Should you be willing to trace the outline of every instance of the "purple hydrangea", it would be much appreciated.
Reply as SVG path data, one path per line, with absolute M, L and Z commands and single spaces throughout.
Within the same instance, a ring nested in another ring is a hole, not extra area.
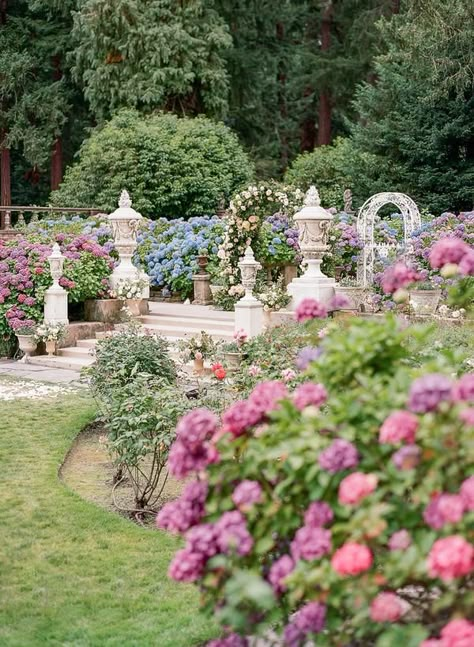
M 248 647 L 249 643 L 248 639 L 235 633 L 231 633 L 226 636 L 225 637 L 213 640 L 207 643 L 207 647 Z
M 180 442 L 191 452 L 199 452 L 205 441 L 210 439 L 218 429 L 218 419 L 216 415 L 207 409 L 203 408 L 195 408 L 180 419 L 176 429 L 176 435 Z
M 331 508 L 327 503 L 320 501 L 315 501 L 310 504 L 305 513 L 304 518 L 305 526 L 314 527 L 322 527 L 330 523 L 333 519 L 333 512 Z
M 319 558 L 328 553 L 331 549 L 331 532 L 320 527 L 308 526 L 302 526 L 296 533 L 291 545 L 291 555 L 295 560 L 302 559 L 310 561 Z
M 457 523 L 462 519 L 464 512 L 464 503 L 461 495 L 449 494 L 441 494 L 432 499 L 432 500 L 425 509 L 423 515 L 424 521 L 432 528 L 438 530 L 448 523 Z
M 287 587 L 284 583 L 285 578 L 294 570 L 294 560 L 288 555 L 284 555 L 274 562 L 271 567 L 268 575 L 268 579 L 273 588 L 274 592 L 279 595 L 285 591 Z
M 284 638 L 286 647 L 301 647 L 305 639 L 309 634 L 318 633 L 322 631 L 325 625 L 326 615 L 326 605 L 315 602 L 310 602 L 300 609 L 294 616 L 291 621 L 286 627 L 284 631 Z
M 343 439 L 335 439 L 331 444 L 331 445 L 321 452 L 319 456 L 319 464 L 321 468 L 329 472 L 334 473 L 357 466 L 359 461 L 357 449 L 351 442 Z
M 236 487 L 232 495 L 232 500 L 237 507 L 252 505 L 261 501 L 262 497 L 262 489 L 260 485 L 257 481 L 248 480 L 244 480 Z
M 223 429 L 227 432 L 231 433 L 235 438 L 241 436 L 257 423 L 261 421 L 262 416 L 260 410 L 253 406 L 247 400 L 243 400 L 235 402 L 225 412 L 222 419 L 223 423 Z
M 301 349 L 298 354 L 295 363 L 298 369 L 302 371 L 306 370 L 310 363 L 318 359 L 322 353 L 322 348 L 308 346 Z
M 194 525 L 198 524 L 204 515 L 205 510 L 204 506 L 207 494 L 207 484 L 200 481 L 195 481 L 187 485 L 181 497 L 175 501 L 165 504 L 158 514 L 156 520 L 157 527 L 179 534 L 184 532 Z
M 325 403 L 327 399 L 327 392 L 325 388 L 322 384 L 310 382 L 302 384 L 296 388 L 293 394 L 293 402 L 297 409 L 302 410 L 308 406 L 314 406 L 318 407 Z
M 171 474 L 177 478 L 184 478 L 193 472 L 198 472 L 204 469 L 211 461 L 212 457 L 209 447 L 202 447 L 197 451 L 191 452 L 178 438 L 170 448 L 168 460 L 168 467 Z
M 189 549 L 185 548 L 176 553 L 170 565 L 168 572 L 168 576 L 176 581 L 185 582 L 193 582 L 200 578 L 204 570 L 204 560 L 201 554 L 191 552 Z
M 218 551 L 216 540 L 217 533 L 213 524 L 205 523 L 193 527 L 187 532 L 186 537 L 187 542 L 186 547 L 190 552 L 202 555 L 206 560 L 214 556 Z
M 407 445 L 402 447 L 392 455 L 392 460 L 396 467 L 400 470 L 407 470 L 414 469 L 418 464 L 420 460 L 421 456 L 421 449 L 416 445 Z
M 304 298 L 297 306 L 295 313 L 296 320 L 301 323 L 317 318 L 326 318 L 328 313 L 326 306 L 322 303 L 312 298 Z
M 452 384 L 451 380 L 443 374 L 432 373 L 424 376 L 414 381 L 411 386 L 408 405 L 410 410 L 416 413 L 425 413 L 436 410 L 439 404 L 443 401 L 449 400 L 451 396 Z
M 474 402 L 474 374 L 470 373 L 462 376 L 459 380 L 453 387 L 452 392 L 452 397 L 455 402 L 461 401 Z
M 247 528 L 245 519 L 239 511 L 225 512 L 215 525 L 216 533 L 216 539 L 220 552 L 226 553 L 234 551 L 241 555 L 246 555 L 251 551 L 253 544 L 253 540 Z
M 249 397 L 248 400 L 249 405 L 256 411 L 260 412 L 261 416 L 264 416 L 268 413 L 276 409 L 280 400 L 284 399 L 289 394 L 286 385 L 280 381 L 274 380 L 272 381 L 266 381 L 259 384 L 254 388 Z
M 406 550 L 410 546 L 412 541 L 411 537 L 409 533 L 406 529 L 402 529 L 394 533 L 393 533 L 389 539 L 388 544 L 389 550 L 393 551 L 402 550 Z

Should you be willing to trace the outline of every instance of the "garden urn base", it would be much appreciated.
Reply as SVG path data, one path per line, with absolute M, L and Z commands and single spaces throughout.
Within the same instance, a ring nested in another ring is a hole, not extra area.
M 25 335 L 17 334 L 16 336 L 18 340 L 19 345 L 19 349 L 24 353 L 24 357 L 22 359 L 23 362 L 27 363 L 29 358 L 35 351 L 37 347 L 37 343 L 35 339 L 34 335 Z
M 287 290 L 292 299 L 290 306 L 291 310 L 295 310 L 301 301 L 306 298 L 311 298 L 328 305 L 335 293 L 335 279 L 323 276 L 317 277 L 306 274 L 293 280 L 288 286 Z
M 240 366 L 242 357 L 241 353 L 237 352 L 223 352 L 223 356 L 225 367 L 229 369 L 235 369 Z
M 441 290 L 411 290 L 409 293 L 410 305 L 413 311 L 417 315 L 431 315 L 435 314 L 441 297 Z
M 56 349 L 56 341 L 47 341 L 46 340 L 45 345 L 46 352 L 48 356 L 52 356 L 55 355 Z

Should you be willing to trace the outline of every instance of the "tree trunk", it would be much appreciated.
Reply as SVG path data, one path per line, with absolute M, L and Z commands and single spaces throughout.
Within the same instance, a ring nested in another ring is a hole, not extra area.
M 53 191 L 59 188 L 60 183 L 62 182 L 63 172 L 62 138 L 58 137 L 53 144 L 51 160 L 51 168 L 50 172 L 51 178 L 51 190 Z
M 323 88 L 319 96 L 318 129 L 317 146 L 330 144 L 331 138 L 332 103 L 330 93 L 328 88 Z M 328 0 L 323 13 L 321 28 L 321 52 L 327 52 L 330 47 L 333 10 L 333 4 L 332 0 Z

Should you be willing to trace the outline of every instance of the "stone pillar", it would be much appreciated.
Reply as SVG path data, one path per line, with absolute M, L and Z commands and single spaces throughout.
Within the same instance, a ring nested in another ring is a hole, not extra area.
M 53 284 L 45 291 L 44 310 L 44 319 L 46 323 L 59 323 L 67 325 L 69 323 L 68 316 L 68 295 L 66 290 L 59 285 L 59 279 L 61 278 L 65 259 L 60 250 L 59 245 L 55 243 L 51 254 L 48 258 Z
M 261 267 L 260 263 L 255 260 L 253 252 L 250 246 L 246 249 L 244 257 L 240 261 L 238 266 L 241 272 L 242 280 L 242 284 L 245 289 L 245 295 L 235 304 L 235 331 L 244 330 L 247 334 L 249 338 L 253 337 L 261 333 L 263 329 L 263 304 L 255 298 L 253 294 L 253 289 L 255 285 L 257 273 Z
M 288 292 L 292 298 L 290 308 L 294 310 L 304 298 L 313 298 L 324 303 L 328 303 L 334 295 L 335 280 L 324 275 L 320 268 L 323 256 L 328 249 L 328 232 L 333 216 L 327 211 L 321 207 L 319 193 L 313 185 L 307 192 L 302 210 L 295 215 L 294 220 L 298 227 L 300 248 L 303 255 L 303 264 L 307 266 L 303 276 L 294 279 L 288 286 Z
M 137 246 L 137 229 L 142 218 L 141 214 L 132 208 L 132 202 L 127 191 L 123 190 L 119 199 L 119 208 L 108 216 L 114 238 L 115 247 L 119 256 L 119 263 L 114 269 L 110 278 L 110 283 L 112 290 L 115 290 L 121 281 L 130 280 L 145 280 L 148 284 L 148 288 L 145 288 L 142 295 L 143 298 L 149 298 L 149 278 L 145 272 L 141 271 L 132 263 L 132 259 Z
M 208 263 L 208 259 L 207 255 L 199 255 L 197 259 L 199 268 L 198 272 L 193 275 L 193 290 L 194 298 L 192 303 L 195 305 L 210 305 L 212 302 L 212 296 L 210 288 L 210 275 L 205 271 Z

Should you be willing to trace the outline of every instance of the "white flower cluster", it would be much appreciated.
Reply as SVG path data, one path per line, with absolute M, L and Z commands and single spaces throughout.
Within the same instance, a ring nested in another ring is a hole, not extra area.
M 36 341 L 59 341 L 63 337 L 65 332 L 65 328 L 64 324 L 56 323 L 50 323 L 44 322 L 38 326 L 36 330 L 35 337 Z
M 123 279 L 119 281 L 115 290 L 110 292 L 110 296 L 113 298 L 117 298 L 121 300 L 132 299 L 140 299 L 142 296 L 142 292 L 146 285 L 144 281 L 140 279 Z
M 456 310 L 452 310 L 446 305 L 444 304 L 438 307 L 438 315 L 443 318 L 447 318 L 460 319 L 464 318 L 466 310 L 463 308 Z

